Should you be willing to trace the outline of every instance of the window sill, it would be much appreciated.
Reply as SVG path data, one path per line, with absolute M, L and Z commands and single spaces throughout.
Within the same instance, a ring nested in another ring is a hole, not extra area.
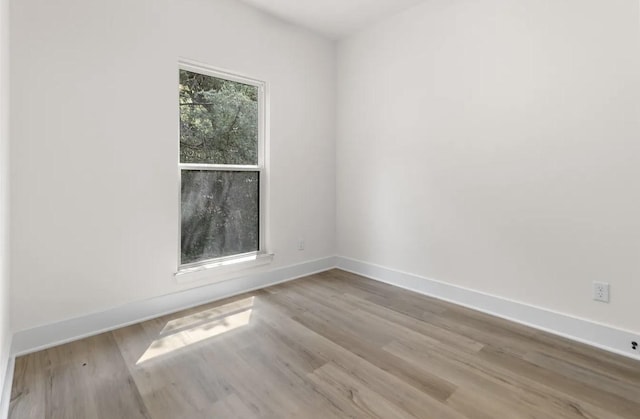
M 240 271 L 270 264 L 274 258 L 274 254 L 270 253 L 264 253 L 255 255 L 238 257 L 237 259 L 226 260 L 189 268 L 180 269 L 174 274 L 177 283 L 185 283 L 208 280 L 208 282 L 219 282 L 232 279 L 231 275 Z

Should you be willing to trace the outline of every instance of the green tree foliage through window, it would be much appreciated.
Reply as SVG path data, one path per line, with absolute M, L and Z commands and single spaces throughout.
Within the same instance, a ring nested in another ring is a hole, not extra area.
M 258 146 L 259 142 L 259 96 L 258 87 L 184 70 L 180 70 L 179 96 L 180 114 L 180 161 L 182 170 L 181 195 L 181 263 L 186 264 L 255 251 L 259 250 L 259 185 L 260 179 Z M 256 166 L 240 172 L 233 167 L 226 169 L 224 165 Z M 198 164 L 197 169 L 191 168 L 187 164 Z
M 180 70 L 180 109 L 181 113 L 180 136 L 180 163 L 200 163 L 244 165 L 258 165 L 258 91 L 257 87 L 192 72 Z

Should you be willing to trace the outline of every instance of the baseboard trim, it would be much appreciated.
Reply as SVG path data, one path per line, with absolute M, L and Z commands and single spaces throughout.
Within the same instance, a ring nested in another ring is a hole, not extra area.
M 200 305 L 285 282 L 334 268 L 336 263 L 335 257 L 325 258 L 288 266 L 269 271 L 252 274 L 171 294 L 131 303 L 111 309 L 14 333 L 11 356 L 20 356 L 76 340 L 113 330 L 143 321 Z
M 337 268 L 375 280 L 476 310 L 557 335 L 627 357 L 640 360 L 640 353 L 631 349 L 631 342 L 638 339 L 638 335 L 627 331 L 532 305 L 507 299 L 420 276 L 345 257 L 336 257 L 336 264 Z
M 473 309 L 634 359 L 640 360 L 640 354 L 631 349 L 630 342 L 638 339 L 638 334 L 588 320 L 465 288 L 413 274 L 349 258 L 337 256 L 320 259 L 191 289 L 172 294 L 132 303 L 100 312 L 18 332 L 14 334 L 6 377 L 13 374 L 13 361 L 15 357 L 91 336 L 192 307 L 332 269 L 337 268 L 395 286 Z M 3 397 L 10 397 L 10 380 L 8 396 L 5 382 L 0 409 L 8 408 Z

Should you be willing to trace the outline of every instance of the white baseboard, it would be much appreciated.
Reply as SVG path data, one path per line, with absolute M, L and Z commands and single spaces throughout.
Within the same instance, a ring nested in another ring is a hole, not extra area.
M 302 277 L 334 268 L 336 263 L 334 256 L 245 276 L 150 299 L 127 304 L 107 310 L 14 333 L 11 354 L 15 356 L 23 355 L 136 323 L 207 303 Z
M 469 289 L 456 286 L 431 279 L 344 257 L 337 257 L 337 268 L 412 291 L 473 309 L 538 329 L 611 352 L 635 359 L 640 360 L 640 353 L 631 349 L 631 342 L 640 340 L 638 334 L 561 313 Z
M 328 270 L 334 267 L 399 287 L 483 312 L 631 358 L 640 360 L 640 354 L 632 350 L 629 342 L 640 339 L 638 334 L 561 313 L 434 280 L 373 264 L 344 257 L 329 257 L 286 267 L 267 272 L 253 274 L 227 281 L 208 285 L 172 294 L 132 303 L 104 311 L 19 332 L 14 335 L 11 356 L 18 356 L 44 349 L 199 305 Z M 13 363 L 6 373 L 13 372 Z

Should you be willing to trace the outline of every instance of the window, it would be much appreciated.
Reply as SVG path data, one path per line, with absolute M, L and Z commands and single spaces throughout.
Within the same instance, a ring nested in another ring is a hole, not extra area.
M 186 269 L 258 254 L 264 250 L 263 218 L 264 161 L 264 87 L 263 83 L 197 66 L 182 64 L 179 73 L 180 144 L 181 209 L 180 234 L 180 269 Z

